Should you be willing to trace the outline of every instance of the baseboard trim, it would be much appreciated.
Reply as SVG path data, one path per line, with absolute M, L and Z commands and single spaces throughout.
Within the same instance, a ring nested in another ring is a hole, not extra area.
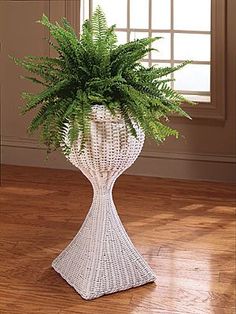
M 236 156 L 231 155 L 201 154 L 197 153 L 175 152 L 161 151 L 163 152 L 153 151 L 142 151 L 141 157 L 145 158 L 172 159 L 177 160 L 175 159 L 185 160 L 206 161 L 213 162 L 217 162 L 236 163 Z M 33 138 L 29 138 L 19 137 L 19 138 L 11 136 L 4 136 L 2 139 L 2 147 L 9 147 L 22 148 L 22 147 L 31 149 L 46 150 L 43 146 L 39 144 L 37 140 Z
M 140 155 L 144 158 L 151 158 L 172 159 L 176 160 L 177 159 L 184 160 L 203 161 L 216 162 L 235 163 L 236 161 L 236 157 L 232 155 L 215 155 L 211 154 L 185 153 L 186 152 L 175 153 L 166 151 L 164 152 L 155 152 L 151 151 L 149 152 L 143 151 Z
M 132 167 L 126 171 L 126 174 L 159 177 L 174 178 L 181 179 L 202 180 L 231 182 L 236 182 L 236 158 L 232 155 L 221 155 L 199 154 L 163 152 L 143 151 L 138 159 Z M 46 160 L 46 155 L 45 148 L 39 145 L 36 139 L 9 137 L 4 137 L 2 140 L 1 154 L 2 152 L 2 163 L 5 164 L 42 167 L 64 169 L 75 169 L 65 158 L 61 153 L 57 152 L 51 154 L 48 160 Z
M 195 180 L 206 181 L 229 182 L 236 183 L 236 163 L 230 162 L 221 161 L 213 160 L 214 161 L 199 159 L 200 160 L 183 159 L 161 158 L 160 156 L 156 157 L 145 157 L 141 155 L 132 167 L 128 169 L 127 173 L 133 175 L 147 176 L 169 178 L 180 179 Z

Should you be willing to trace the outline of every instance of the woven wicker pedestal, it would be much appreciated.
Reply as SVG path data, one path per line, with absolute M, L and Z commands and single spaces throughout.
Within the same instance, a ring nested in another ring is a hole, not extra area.
M 91 126 L 91 135 L 84 152 L 79 154 L 80 141 L 74 144 L 69 159 L 75 166 L 79 168 L 90 181 L 93 187 L 94 191 L 93 203 L 81 228 L 73 240 L 66 248 L 53 262 L 52 267 L 85 299 L 93 299 L 103 295 L 123 290 L 142 285 L 155 280 L 155 275 L 146 262 L 133 245 L 122 224 L 117 213 L 112 197 L 112 188 L 118 176 L 129 167 L 137 158 L 142 148 L 144 140 L 144 135 L 141 129 L 136 126 L 137 135 L 137 139 L 132 136 L 127 132 L 124 120 L 120 116 L 113 117 L 108 110 L 101 106 L 94 106 L 93 110 Z

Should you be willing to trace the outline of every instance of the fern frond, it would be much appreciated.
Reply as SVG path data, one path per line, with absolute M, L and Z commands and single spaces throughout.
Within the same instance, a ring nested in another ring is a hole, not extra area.
M 25 113 L 34 108 L 39 104 L 48 99 L 48 98 L 55 97 L 58 92 L 62 89 L 69 85 L 71 83 L 67 80 L 64 80 L 62 81 L 47 89 L 46 89 L 39 94 L 31 98 L 27 104 L 24 107 L 22 111 L 22 113 Z
M 46 39 L 48 43 L 58 54 L 56 58 L 46 57 L 29 56 L 22 59 L 11 57 L 15 63 L 32 74 L 23 77 L 35 83 L 43 85 L 44 89 L 34 94 L 28 92 L 21 94 L 25 101 L 22 114 L 34 109 L 38 110 L 27 130 L 31 133 L 39 129 L 41 140 L 47 147 L 49 152 L 61 148 L 65 154 L 69 154 L 74 143 L 79 138 L 82 152 L 90 135 L 91 110 L 94 105 L 102 105 L 109 109 L 113 115 L 122 114 L 127 130 L 136 137 L 135 125 L 139 125 L 147 135 L 159 142 L 163 142 L 167 136 L 178 136 L 178 132 L 170 127 L 167 123 L 171 115 L 176 114 L 189 118 L 188 114 L 181 108 L 182 103 L 191 103 L 167 84 L 172 80 L 170 74 L 181 69 L 189 63 L 188 61 L 174 67 L 167 67 L 153 66 L 146 69 L 140 62 L 151 50 L 154 42 L 161 37 L 140 39 L 118 46 L 115 31 L 115 25 L 108 26 L 102 9 L 98 7 L 90 20 L 86 20 L 82 27 L 82 33 L 78 39 L 76 32 L 65 18 L 58 22 L 52 23 L 45 14 L 39 22 L 49 29 L 50 39 Z

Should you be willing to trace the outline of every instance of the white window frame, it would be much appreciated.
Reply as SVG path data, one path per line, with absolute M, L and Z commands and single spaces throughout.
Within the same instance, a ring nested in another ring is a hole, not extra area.
M 131 40 L 130 39 L 131 32 L 146 32 L 151 37 L 153 33 L 169 33 L 171 42 L 170 55 L 170 59 L 163 60 L 151 58 L 151 52 L 143 61 L 148 62 L 149 66 L 153 63 L 169 63 L 172 65 L 180 63 L 186 60 L 178 60 L 174 59 L 174 34 L 206 34 L 211 35 L 211 57 L 210 61 L 193 61 L 192 64 L 206 64 L 211 66 L 210 81 L 210 92 L 206 91 L 195 91 L 177 90 L 185 95 L 203 96 L 207 97 L 205 101 L 199 101 L 197 105 L 189 109 L 188 106 L 188 111 L 193 117 L 204 118 L 210 118 L 224 120 L 225 118 L 225 24 L 226 20 L 225 16 L 226 8 L 226 0 L 211 0 L 211 31 L 198 31 L 178 30 L 174 29 L 174 0 L 170 0 L 171 5 L 170 20 L 171 22 L 170 29 L 152 29 L 152 0 L 148 0 L 149 6 L 148 28 L 144 29 L 130 28 L 130 0 L 127 0 L 127 28 L 115 28 L 118 31 L 127 33 L 127 41 Z M 81 23 L 82 23 L 86 15 L 90 18 L 93 10 L 93 0 L 81 0 Z M 89 9 L 89 13 L 85 11 Z M 172 79 L 175 74 L 172 74 Z M 173 81 L 171 86 L 173 87 Z

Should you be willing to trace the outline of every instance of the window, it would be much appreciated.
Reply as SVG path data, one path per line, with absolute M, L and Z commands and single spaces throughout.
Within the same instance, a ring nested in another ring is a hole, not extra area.
M 172 88 L 180 92 L 188 98 L 198 102 L 198 106 L 191 108 L 190 114 L 199 117 L 224 118 L 224 51 L 225 45 L 224 41 L 225 19 L 225 0 L 121 0 L 117 1 L 105 0 L 83 0 L 81 10 L 81 22 L 90 17 L 97 5 L 101 5 L 107 17 L 109 25 L 116 24 L 116 29 L 119 43 L 124 43 L 136 39 L 146 37 L 163 37 L 152 45 L 160 51 L 151 51 L 148 56 L 142 61 L 145 66 L 157 65 L 162 66 L 177 65 L 185 60 L 192 60 L 192 64 L 189 65 L 177 72 L 171 75 L 176 80 L 171 83 Z

